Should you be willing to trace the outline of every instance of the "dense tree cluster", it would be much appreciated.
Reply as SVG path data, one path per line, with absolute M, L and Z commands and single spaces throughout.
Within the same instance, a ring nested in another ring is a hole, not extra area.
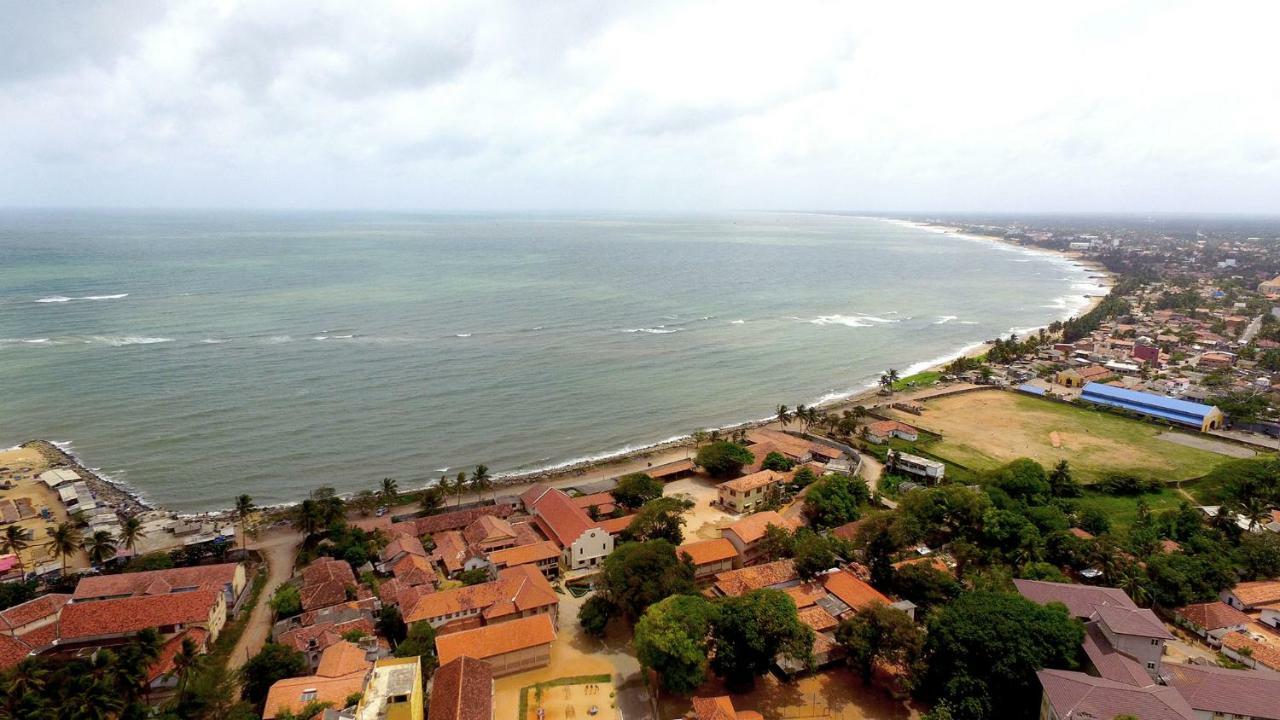
M 711 477 L 721 478 L 734 477 L 741 473 L 743 467 L 755 461 L 754 455 L 741 444 L 728 441 L 720 440 L 699 448 L 695 456 L 695 464 L 704 469 Z

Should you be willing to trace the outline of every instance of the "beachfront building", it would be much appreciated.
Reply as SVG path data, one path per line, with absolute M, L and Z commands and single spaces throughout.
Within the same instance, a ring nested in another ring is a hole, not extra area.
M 216 640 L 227 619 L 227 607 L 221 592 L 214 590 L 194 590 L 188 592 L 146 596 L 128 597 L 90 602 L 65 604 L 59 614 L 57 648 L 59 652 L 126 644 L 137 633 L 148 628 L 156 628 L 162 639 L 167 640 L 192 628 L 200 628 L 207 632 L 209 641 Z
M 1083 401 L 1125 410 L 1149 417 L 1197 429 L 1204 432 L 1221 428 L 1225 420 L 1224 415 L 1217 407 L 1135 390 L 1092 382 L 1084 386 L 1080 397 Z
M 424 720 L 424 704 L 421 662 L 418 656 L 403 658 L 387 658 L 379 660 L 375 663 L 365 684 L 354 714 L 355 720 Z
M 867 426 L 865 436 L 868 441 L 877 444 L 883 444 L 893 438 L 897 438 L 911 442 L 915 442 L 919 437 L 917 429 L 905 423 L 894 420 L 886 420 L 871 423 Z
M 762 470 L 720 484 L 717 489 L 719 505 L 728 511 L 741 514 L 748 513 L 764 503 L 771 492 L 777 492 L 780 485 L 788 480 L 791 475 L 770 470 Z
M 555 628 L 549 616 L 544 614 L 524 618 L 495 626 L 488 626 L 460 632 L 441 635 L 436 638 L 436 648 L 439 661 L 444 665 L 465 656 L 485 661 L 491 667 L 493 676 L 497 677 L 546 666 L 550 663 L 551 646 L 556 637 Z
M 561 490 L 540 485 L 536 485 L 520 495 L 521 501 L 534 519 L 536 526 L 561 549 L 561 560 L 566 568 L 573 570 L 597 567 L 614 549 L 614 536 L 598 522 L 592 520 L 589 515 Z
M 945 472 L 945 466 L 942 462 L 931 460 L 915 455 L 895 450 L 889 450 L 886 459 L 886 470 L 907 474 L 921 478 L 927 483 L 936 483 L 943 479 Z

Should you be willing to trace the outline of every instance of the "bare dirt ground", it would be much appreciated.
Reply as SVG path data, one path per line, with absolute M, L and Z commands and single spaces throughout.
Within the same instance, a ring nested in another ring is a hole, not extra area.
M 576 616 L 587 596 L 578 599 L 567 593 L 560 596 L 559 623 L 556 639 L 552 646 L 550 666 L 494 679 L 495 718 L 514 719 L 519 715 L 519 690 L 526 686 L 563 677 L 597 674 L 611 674 L 617 697 L 610 699 L 606 691 L 592 696 L 592 702 L 603 709 L 608 707 L 611 700 L 615 701 L 623 717 L 632 720 L 651 717 L 647 692 L 642 681 L 639 663 L 632 653 L 630 633 L 615 623 L 609 636 L 602 640 L 590 637 L 581 632 Z M 547 690 L 549 698 L 561 691 L 558 687 Z M 577 716 L 578 720 L 589 720 L 589 716 L 584 713 Z
M 1158 435 L 1159 439 L 1185 446 L 1199 449 L 1235 458 L 1248 458 L 1253 457 L 1257 454 L 1251 449 L 1201 436 L 1194 436 L 1182 433 L 1165 432 Z
M 67 513 L 59 495 L 36 477 L 49 468 L 48 461 L 35 448 L 12 448 L 0 451 L 0 466 L 9 469 L 0 472 L 0 482 L 8 481 L 13 483 L 14 487 L 0 491 L 0 499 L 18 500 L 23 499 L 29 500 L 36 515 L 19 521 L 17 525 L 27 531 L 31 545 L 20 553 L 26 572 L 30 572 L 39 564 L 57 561 L 48 548 L 48 530 L 67 519 Z M 68 559 L 68 569 L 88 568 L 89 564 L 86 553 L 79 552 Z M 37 514 L 45 506 L 51 511 L 52 519 L 47 521 Z
M 745 694 L 730 694 L 714 677 L 694 694 L 700 696 L 731 695 L 736 711 L 754 710 L 770 720 L 793 720 L 825 718 L 836 720 L 914 720 L 920 716 L 920 709 L 907 702 L 895 700 L 877 688 L 864 686 L 857 675 L 842 667 L 834 667 L 827 670 L 786 682 L 771 675 L 758 680 L 753 690 Z M 660 703 L 663 718 L 681 717 L 690 707 L 689 699 L 663 694 Z
M 255 543 L 250 543 L 250 548 L 260 551 L 266 560 L 268 567 L 268 576 L 257 605 L 253 608 L 244 632 L 228 658 L 228 670 L 237 670 L 251 657 L 259 651 L 269 638 L 272 624 L 272 611 L 267 602 L 276 589 L 291 577 L 298 548 L 302 540 L 300 533 L 281 529 L 267 533 Z
M 718 498 L 715 480 L 699 475 L 668 483 L 664 489 L 664 496 L 684 496 L 694 501 L 695 507 L 686 513 L 685 537 L 687 541 L 714 539 L 721 536 L 720 529 L 735 521 L 737 517 L 711 504 Z

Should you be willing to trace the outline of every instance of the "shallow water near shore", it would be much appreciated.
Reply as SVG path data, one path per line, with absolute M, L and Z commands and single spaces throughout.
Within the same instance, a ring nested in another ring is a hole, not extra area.
M 531 470 L 768 415 L 777 404 L 811 403 L 858 391 L 889 366 L 906 373 L 998 335 L 1041 326 L 1078 310 L 1097 289 L 1086 270 L 1061 257 L 869 218 L 798 214 L 537 216 L 188 212 L 183 213 L 2 211 L 0 220 L 0 447 L 34 438 L 67 441 L 83 460 L 159 504 L 181 512 L 226 507 L 237 493 L 250 492 L 260 504 L 292 501 L 319 484 L 350 492 L 392 475 L 408 487 L 482 461 L 497 471 Z

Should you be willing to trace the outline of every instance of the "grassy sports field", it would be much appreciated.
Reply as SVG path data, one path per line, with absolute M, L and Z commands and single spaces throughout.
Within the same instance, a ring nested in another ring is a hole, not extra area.
M 986 470 L 1020 457 L 1032 458 L 1049 468 L 1062 459 L 1068 460 L 1078 481 L 1092 483 L 1111 473 L 1127 473 L 1168 481 L 1198 478 L 1230 457 L 1158 437 L 1167 430 L 1157 425 L 1089 409 L 1010 392 L 986 391 L 927 400 L 922 417 L 894 412 L 899 419 L 942 436 L 940 440 L 928 441 L 922 438 L 919 446 L 935 456 L 975 470 Z

